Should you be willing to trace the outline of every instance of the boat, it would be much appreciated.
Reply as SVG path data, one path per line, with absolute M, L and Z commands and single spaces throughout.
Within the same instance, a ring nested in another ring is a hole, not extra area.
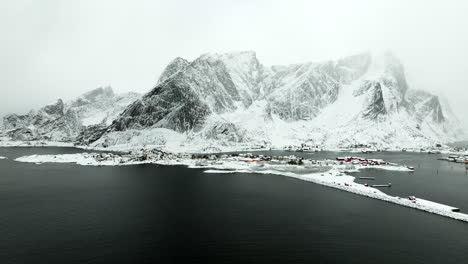
M 446 159 L 451 162 L 456 162 L 456 160 L 460 157 L 456 156 L 450 156 Z
M 371 180 L 375 180 L 375 178 L 373 177 L 359 177 L 359 179 L 366 179 Z
M 389 184 L 380 184 L 372 185 L 371 187 L 377 188 L 386 187 L 391 187 L 391 183 L 387 183 Z

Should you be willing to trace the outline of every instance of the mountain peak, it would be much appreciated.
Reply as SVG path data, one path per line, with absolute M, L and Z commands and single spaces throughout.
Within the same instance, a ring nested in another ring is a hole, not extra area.
M 94 101 L 98 99 L 98 97 L 104 96 L 105 97 L 114 97 L 115 95 L 113 89 L 109 86 L 105 86 L 107 87 L 99 87 L 92 90 L 83 94 L 82 97 L 90 101 Z
M 58 99 L 56 103 L 51 105 L 48 105 L 42 108 L 42 110 L 46 113 L 50 115 L 62 115 L 64 112 L 64 103 L 62 99 Z
M 248 50 L 249 51 L 239 51 L 224 53 L 223 55 L 227 57 L 241 57 L 252 58 L 256 58 L 256 53 L 257 52 Z
M 389 69 L 403 68 L 403 65 L 401 61 L 397 55 L 392 51 L 388 49 L 387 50 L 379 51 L 368 51 L 367 53 L 370 57 L 373 62 L 377 63 L 382 65 L 384 69 Z
M 186 59 L 179 57 L 177 57 L 171 61 L 166 67 L 161 74 L 158 80 L 157 84 L 164 82 L 166 80 L 176 73 L 182 70 L 189 65 L 189 63 Z
M 252 60 L 256 60 L 256 52 L 254 51 L 233 51 L 235 52 L 217 53 L 207 53 L 203 54 L 198 58 L 205 59 L 218 59 L 222 60 L 223 58 L 226 59 L 235 59 Z

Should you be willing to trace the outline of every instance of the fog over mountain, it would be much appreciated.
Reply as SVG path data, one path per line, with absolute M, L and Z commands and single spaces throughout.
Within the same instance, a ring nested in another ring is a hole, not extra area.
M 178 57 L 191 61 L 196 60 L 201 54 L 253 50 L 261 63 L 268 66 L 334 60 L 369 51 L 391 50 L 399 59 L 404 67 L 408 87 L 424 90 L 439 95 L 440 101 L 447 101 L 464 127 L 468 129 L 465 101 L 468 94 L 466 86 L 468 82 L 468 19 L 464 14 L 468 6 L 464 1 L 325 1 L 201 1 L 33 1 L 19 0 L 0 3 L 1 10 L 0 23 L 1 34 L 0 49 L 1 60 L 0 97 L 0 116 L 11 112 L 27 114 L 30 110 L 53 104 L 60 98 L 66 102 L 74 99 L 92 89 L 109 85 L 119 94 L 132 91 L 144 94 L 153 88 L 169 63 Z

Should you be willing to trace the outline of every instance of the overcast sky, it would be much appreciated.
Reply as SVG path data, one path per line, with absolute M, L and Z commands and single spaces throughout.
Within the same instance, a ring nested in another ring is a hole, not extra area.
M 412 88 L 423 89 L 445 95 L 460 118 L 468 129 L 467 103 L 468 99 L 468 1 L 445 0 L 441 1 L 394 0 L 382 1 L 371 0 L 315 1 L 255 1 L 251 0 L 223 1 L 219 0 L 193 1 L 152 1 L 82 0 L 78 1 L 30 0 L 2 0 L 0 6 L 0 115 L 10 112 L 22 112 L 53 102 L 58 98 L 70 99 L 99 86 L 111 85 L 117 92 L 132 91 L 145 92 L 152 88 L 161 72 L 168 62 L 178 56 L 193 60 L 202 53 L 253 50 L 264 65 L 285 64 L 333 59 L 369 50 L 391 49 L 405 65 L 408 80 Z

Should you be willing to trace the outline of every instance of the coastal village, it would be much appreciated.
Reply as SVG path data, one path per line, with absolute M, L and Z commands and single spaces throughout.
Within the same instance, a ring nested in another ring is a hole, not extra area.
M 211 154 L 190 154 L 166 152 L 158 149 L 147 150 L 143 150 L 127 153 L 96 153 L 90 154 L 97 162 L 116 161 L 120 164 L 147 163 L 168 160 L 193 160 L 197 166 L 206 166 L 219 163 L 225 161 L 232 161 L 243 162 L 247 164 L 254 164 L 259 165 L 263 164 L 276 165 L 294 165 L 301 166 L 308 168 L 339 166 L 348 170 L 354 170 L 356 166 L 364 167 L 369 166 L 377 167 L 380 166 L 390 166 L 397 167 L 400 165 L 379 159 L 372 159 L 357 157 L 338 157 L 333 160 L 329 159 L 321 160 L 307 159 L 303 157 L 294 155 L 274 156 L 252 153 Z M 409 170 L 414 170 L 414 168 L 404 166 Z
M 370 145 L 360 144 L 352 145 L 345 147 L 331 150 L 325 149 L 319 145 L 314 145 L 302 144 L 297 146 L 293 145 L 284 146 L 283 150 L 290 152 L 316 152 L 329 151 L 344 152 L 353 153 L 370 154 L 378 152 L 398 151 L 405 152 L 409 152 L 431 154 L 444 154 L 449 156 L 437 158 L 441 160 L 458 163 L 468 164 L 468 148 L 454 147 L 452 148 L 441 144 L 437 144 L 433 147 L 425 148 L 405 148 L 394 150 L 387 148 L 377 148 Z

